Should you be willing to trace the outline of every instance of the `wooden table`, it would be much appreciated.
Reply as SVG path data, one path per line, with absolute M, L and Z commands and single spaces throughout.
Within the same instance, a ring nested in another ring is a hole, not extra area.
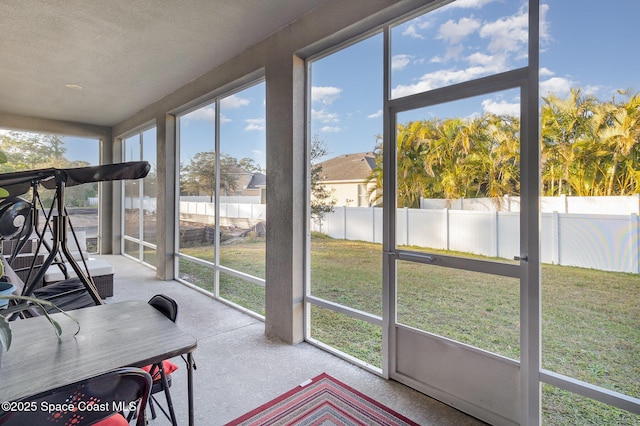
M 54 331 L 44 316 L 12 321 L 13 340 L 10 350 L 4 353 L 0 370 L 0 402 L 15 400 L 126 366 L 140 367 L 182 354 L 187 354 L 187 372 L 189 424 L 193 425 L 193 360 L 191 356 L 197 345 L 196 338 L 178 328 L 176 324 L 167 318 L 147 303 L 142 301 L 127 301 L 84 308 L 68 312 L 80 322 L 80 332 L 74 336 L 77 327 L 73 321 L 61 314 L 53 314 L 57 321 L 61 324 L 63 331 L 61 338 L 57 338 Z

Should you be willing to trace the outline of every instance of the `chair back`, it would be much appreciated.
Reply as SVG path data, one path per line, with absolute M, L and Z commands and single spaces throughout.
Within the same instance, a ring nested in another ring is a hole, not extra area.
M 26 409 L 9 412 L 0 412 L 0 424 L 9 426 L 14 425 L 36 425 L 53 423 L 62 426 L 72 426 L 91 425 L 116 413 L 127 411 L 135 411 L 137 416 L 137 425 L 145 425 L 145 418 L 144 414 L 152 383 L 151 375 L 141 369 L 128 367 L 118 369 L 71 384 L 40 393 L 17 401 L 17 405 Z
M 150 299 L 148 303 L 172 321 L 175 322 L 177 318 L 178 312 L 178 305 L 176 301 L 168 296 L 161 294 L 157 294 Z

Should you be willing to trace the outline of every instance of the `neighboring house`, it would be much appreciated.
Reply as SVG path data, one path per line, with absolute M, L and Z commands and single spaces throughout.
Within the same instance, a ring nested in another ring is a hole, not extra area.
M 266 175 L 258 172 L 254 173 L 246 172 L 237 173 L 236 189 L 234 193 L 230 192 L 222 195 L 233 196 L 261 196 L 266 186 Z
M 250 204 L 253 203 L 265 204 L 266 200 L 266 176 L 264 173 L 256 172 L 255 173 L 242 171 L 233 174 L 236 181 L 236 188 L 232 191 L 226 191 L 222 189 L 220 194 L 221 202 L 231 202 L 240 203 L 245 202 Z M 210 202 L 210 195 L 207 195 L 205 189 L 200 189 L 199 193 L 195 194 L 181 194 L 181 200 L 186 201 L 199 201 Z M 251 201 L 242 201 L 242 197 L 251 197 Z M 227 200 L 233 199 L 232 202 Z M 224 180 L 224 176 L 220 179 Z
M 349 154 L 341 155 L 325 161 L 319 164 L 322 168 L 320 182 L 332 193 L 332 197 L 336 200 L 336 206 L 359 207 L 367 207 L 371 206 L 376 198 L 375 186 L 373 182 L 366 183 L 376 165 L 374 153 L 370 152 Z
M 261 205 L 266 203 L 266 174 L 257 172 L 252 174 L 248 182 L 243 187 L 242 196 L 259 196 Z

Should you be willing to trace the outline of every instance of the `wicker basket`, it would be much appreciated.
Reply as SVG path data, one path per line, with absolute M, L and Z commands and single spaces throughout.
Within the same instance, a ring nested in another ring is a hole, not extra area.
M 29 273 L 29 269 L 34 262 L 35 257 L 35 264 L 31 276 L 34 278 L 41 266 L 44 261 L 44 255 L 40 255 L 36 256 L 32 254 L 25 254 L 18 254 L 14 259 L 11 266 L 14 271 L 19 278 L 26 284 L 27 277 Z M 35 287 L 38 288 L 42 286 L 40 285 Z
M 113 296 L 113 274 L 108 274 L 106 275 L 94 276 L 92 277 L 98 291 L 99 296 L 104 299 L 105 298 Z

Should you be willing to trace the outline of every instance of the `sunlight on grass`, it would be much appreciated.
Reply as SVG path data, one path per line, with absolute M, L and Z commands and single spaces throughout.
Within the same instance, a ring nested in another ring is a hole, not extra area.
M 235 303 L 261 315 L 265 316 L 265 288 L 261 286 L 224 273 L 220 273 L 220 296 L 223 298 Z
M 264 261 L 265 247 L 264 240 L 253 239 L 243 242 L 238 242 L 225 246 L 220 252 L 220 264 L 226 267 L 261 278 L 265 277 L 265 268 Z M 265 315 L 265 302 L 264 287 L 224 273 L 220 273 L 219 296 L 261 315 Z M 179 277 L 210 292 L 214 293 L 214 272 L 212 267 L 197 264 L 181 257 L 179 264 Z M 213 262 L 214 258 L 214 253 L 211 246 L 200 247 L 195 246 L 180 249 L 182 253 L 200 259 Z
M 382 368 L 382 331 L 381 327 L 359 320 L 351 318 L 327 309 L 316 306 L 311 306 L 311 337 L 366 362 L 378 368 Z
M 517 360 L 520 356 L 519 327 L 520 320 L 519 283 L 517 279 L 460 270 L 453 272 L 449 268 L 406 262 L 398 262 L 398 322 L 422 330 L 452 339 Z
M 640 276 L 632 274 L 616 273 L 554 265 L 543 265 L 543 343 L 543 368 L 640 398 L 640 302 Z M 515 279 L 399 261 L 398 270 L 398 320 L 404 324 L 458 340 L 515 359 L 519 359 L 519 282 Z M 312 295 L 376 315 L 382 315 L 382 250 L 379 244 L 314 237 L 312 241 L 311 265 Z M 314 305 L 311 311 L 312 337 L 375 366 L 381 367 L 382 330 L 378 327 Z M 640 424 L 639 417 L 549 386 L 544 386 L 543 407 L 545 424 Z M 264 288 L 221 273 L 221 296 L 264 316 Z M 258 276 L 264 276 L 264 245 L 243 241 L 223 251 L 222 264 Z M 180 259 L 180 277 L 210 291 L 213 291 L 213 269 Z M 183 248 L 182 253 L 213 261 L 212 248 Z
M 549 425 L 565 426 L 586 425 L 606 425 L 627 426 L 640 425 L 640 416 L 631 413 L 625 410 L 618 409 L 591 399 L 556 388 L 549 385 L 543 384 L 542 402 L 543 408 L 542 425 Z

